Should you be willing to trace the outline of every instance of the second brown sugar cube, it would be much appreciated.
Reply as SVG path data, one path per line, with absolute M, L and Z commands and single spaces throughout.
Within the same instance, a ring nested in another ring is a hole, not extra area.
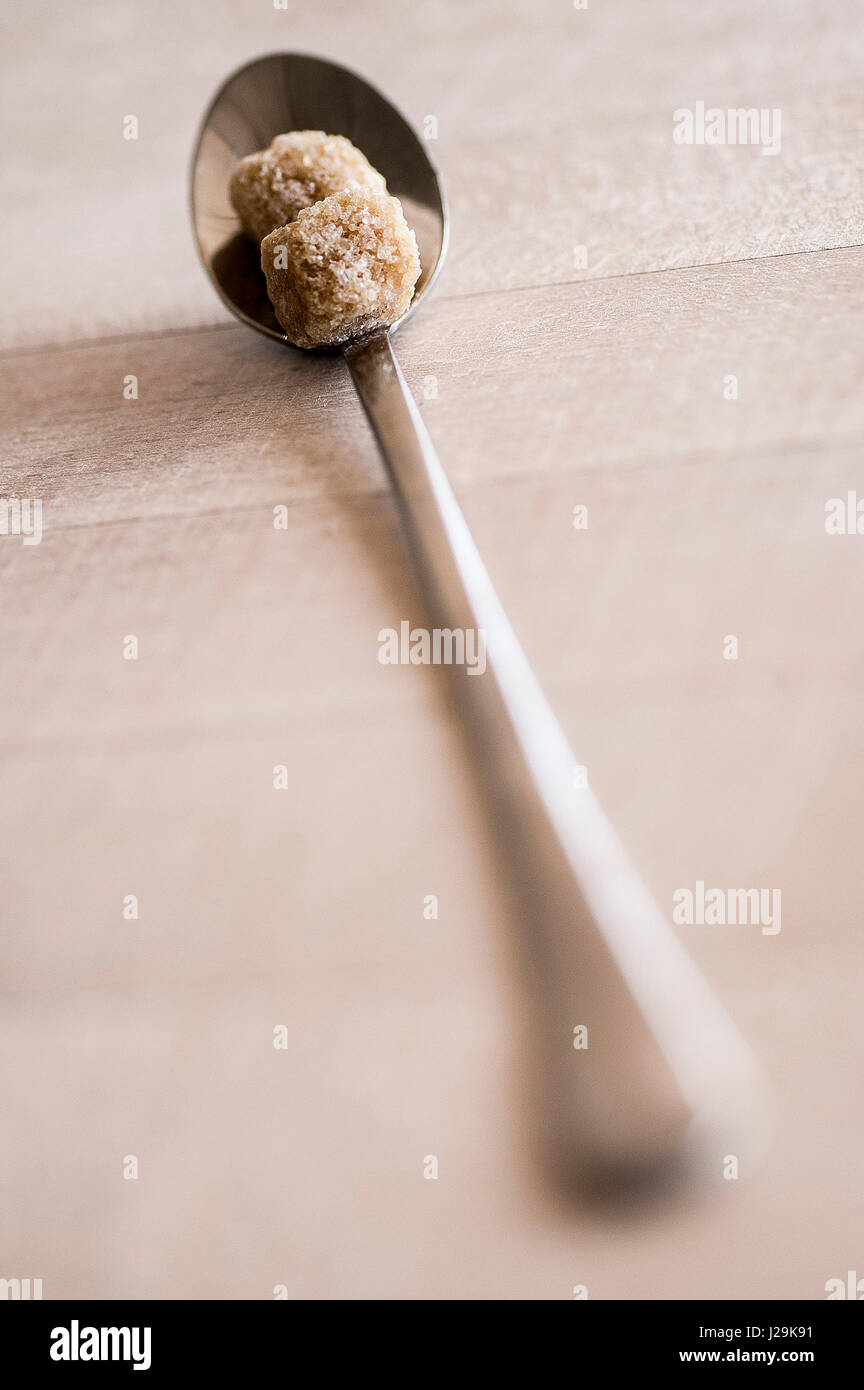
M 386 188 L 384 177 L 374 169 L 362 153 L 346 137 L 307 130 L 276 135 L 268 148 L 249 155 L 239 162 L 232 175 L 229 188 L 230 198 L 246 233 L 257 245 L 274 229 L 294 220 L 303 209 L 350 186 L 384 192 Z

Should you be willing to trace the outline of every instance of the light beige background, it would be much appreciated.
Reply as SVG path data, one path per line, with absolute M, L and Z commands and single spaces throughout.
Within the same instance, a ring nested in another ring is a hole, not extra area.
M 0 1276 L 43 1278 L 45 1296 L 268 1298 L 279 1283 L 294 1297 L 566 1298 L 582 1283 L 593 1298 L 824 1297 L 825 1280 L 863 1267 L 860 1007 L 864 538 L 825 535 L 825 500 L 864 487 L 862 463 L 862 45 L 858 4 L 606 0 L 459 3 L 218 1 L 198 6 L 126 0 L 81 7 L 4 7 L 2 495 L 44 498 L 46 534 L 39 548 L 0 537 L 0 888 L 3 964 Z M 715 1181 L 705 1196 L 626 1220 L 566 1207 L 537 1177 L 520 980 L 481 804 L 445 688 L 434 672 L 378 665 L 377 630 L 421 615 L 381 466 L 341 362 L 306 359 L 257 337 L 228 319 L 197 266 L 186 220 L 186 171 L 198 120 L 216 85 L 245 58 L 283 48 L 345 60 L 388 91 L 418 127 L 432 114 L 453 215 L 452 255 L 432 300 L 399 336 L 399 355 L 506 605 L 592 781 L 662 905 L 693 883 L 782 888 L 783 930 L 682 928 L 686 941 L 762 1059 L 774 1096 L 774 1138 L 760 1168 L 743 1152 L 740 1182 Z M 696 103 L 782 108 L 783 152 L 674 146 L 671 112 Z M 121 660 L 125 635 L 139 637 L 138 663 Z M 138 115 L 140 140 L 122 140 L 124 115 Z M 140 897 L 140 921 L 122 920 L 128 893 Z M 721 659 L 725 635 L 738 635 L 739 661 Z M 139 376 L 139 401 L 121 397 L 126 374 Z M 589 506 L 587 533 L 570 524 L 577 503 Z M 121 1177 L 126 1154 L 139 1157 L 138 1182 Z M 290 790 L 271 789 L 278 763 L 288 766 Z M 273 531 L 273 506 L 286 504 L 289 529 Z M 439 1181 L 422 1178 L 426 1154 L 438 1155 Z M 428 893 L 441 901 L 437 923 L 421 914 Z M 723 399 L 725 375 L 738 376 L 739 400 Z M 276 1024 L 288 1027 L 288 1051 L 271 1046 Z

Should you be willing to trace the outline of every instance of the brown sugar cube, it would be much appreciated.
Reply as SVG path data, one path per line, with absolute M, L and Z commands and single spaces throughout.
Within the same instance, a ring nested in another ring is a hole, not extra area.
M 229 195 L 246 233 L 257 244 L 274 229 L 294 220 L 303 209 L 348 187 L 363 187 L 386 192 L 385 180 L 347 138 L 318 131 L 298 131 L 276 136 L 268 148 L 245 157 L 236 167 L 230 180 Z
M 261 262 L 276 315 L 290 341 L 301 347 L 334 346 L 378 327 L 391 325 L 408 310 L 421 267 L 415 236 L 405 220 L 399 200 L 385 193 L 357 187 L 346 189 L 303 210 L 294 222 L 273 231 L 261 242 Z

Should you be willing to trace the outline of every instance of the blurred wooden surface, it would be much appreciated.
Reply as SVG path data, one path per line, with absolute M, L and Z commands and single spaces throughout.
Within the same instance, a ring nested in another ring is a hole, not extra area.
M 87 17 L 40 2 L 8 17 L 2 90 L 7 119 L 0 495 L 44 499 L 43 544 L 0 536 L 0 882 L 4 931 L 0 1277 L 42 1277 L 46 1296 L 269 1297 L 278 1283 L 293 1297 L 568 1298 L 579 1283 L 594 1297 L 823 1297 L 825 1281 L 860 1266 L 862 1124 L 851 1098 L 863 1065 L 859 993 L 864 537 L 825 535 L 825 500 L 863 489 L 861 39 L 856 5 L 609 0 L 578 12 L 564 1 L 405 5 L 388 0 L 291 8 L 223 0 L 199 12 L 118 0 Z M 232 323 L 197 267 L 186 222 L 185 179 L 195 125 L 214 87 L 246 57 L 282 46 L 346 60 L 389 92 L 418 126 L 432 113 L 453 213 L 453 255 L 431 302 L 399 335 L 399 355 L 503 598 L 593 784 L 662 905 L 693 883 L 782 888 L 783 929 L 682 927 L 685 939 L 762 1059 L 775 1095 L 774 1137 L 761 1164 L 742 1153 L 741 1176 L 675 1208 L 615 1220 L 564 1207 L 536 1173 L 519 972 L 484 816 L 453 710 L 437 673 L 378 665 L 378 629 L 422 618 L 381 465 L 342 364 L 290 354 Z M 694 103 L 783 108 L 783 151 L 674 146 L 671 112 Z M 121 120 L 139 116 L 140 140 L 123 142 Z M 140 898 L 139 921 L 123 921 L 124 895 Z M 722 660 L 725 635 L 738 635 L 740 659 Z M 290 789 L 273 790 L 273 765 L 288 767 Z M 140 1159 L 139 1180 L 123 1181 L 126 1154 Z M 440 1161 L 438 1182 L 423 1180 L 426 1154 Z M 128 634 L 139 638 L 138 662 L 122 660 Z M 422 917 L 429 893 L 439 895 L 439 920 Z M 571 526 L 578 503 L 588 506 L 588 531 Z M 138 376 L 139 399 L 122 398 L 126 375 Z

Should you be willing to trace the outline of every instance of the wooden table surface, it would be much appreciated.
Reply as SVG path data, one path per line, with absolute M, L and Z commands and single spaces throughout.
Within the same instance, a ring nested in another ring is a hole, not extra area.
M 0 536 L 0 872 L 3 949 L 0 1277 L 42 1277 L 45 1297 L 268 1298 L 282 1284 L 291 1298 L 570 1298 L 579 1284 L 594 1298 L 824 1298 L 826 1280 L 862 1267 L 861 836 L 864 538 L 825 532 L 825 501 L 864 488 L 862 34 L 856 0 L 593 1 L 582 11 L 567 0 L 400 0 L 212 1 L 205 6 L 125 0 L 81 10 L 37 0 L 4 16 L 2 497 L 43 499 L 43 543 Z M 423 619 L 381 464 L 341 361 L 306 358 L 250 333 L 227 316 L 198 267 L 188 227 L 185 180 L 197 123 L 215 87 L 244 59 L 272 50 L 312 51 L 350 64 L 388 92 L 420 130 L 431 115 L 453 215 L 452 251 L 435 294 L 397 339 L 403 367 L 516 628 L 594 786 L 664 910 L 682 885 L 781 888 L 783 928 L 684 926 L 679 931 L 761 1059 L 773 1094 L 772 1136 L 765 1154 L 740 1153 L 740 1177 L 662 1209 L 608 1216 L 564 1203 L 538 1175 L 521 975 L 479 791 L 441 673 L 378 664 L 378 629 Z M 695 105 L 781 109 L 782 150 L 675 145 L 672 112 Z

